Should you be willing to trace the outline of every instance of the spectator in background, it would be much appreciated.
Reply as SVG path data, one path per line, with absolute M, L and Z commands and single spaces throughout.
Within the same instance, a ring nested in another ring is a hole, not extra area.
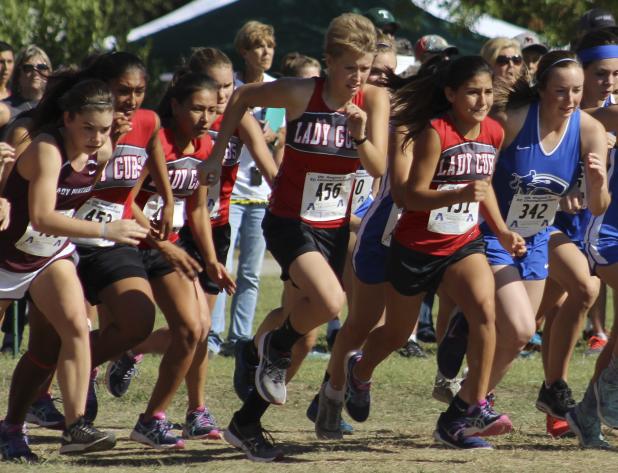
M 247 148 L 242 148 L 238 172 L 231 199 L 229 221 L 231 229 L 230 240 L 232 250 L 228 252 L 226 265 L 230 274 L 233 270 L 234 262 L 234 248 L 237 242 L 239 249 L 237 279 L 237 289 L 232 299 L 229 331 L 227 343 L 223 344 L 221 335 L 225 329 L 225 293 L 219 294 L 212 316 L 212 327 L 208 342 L 210 352 L 232 355 L 235 344 L 239 339 L 251 338 L 253 322 L 257 302 L 261 269 L 266 246 L 261 227 L 271 188 L 263 178 Z M 237 51 L 244 61 L 244 68 L 235 75 L 236 88 L 246 83 L 270 82 L 275 79 L 265 72 L 271 68 L 274 54 L 275 40 L 273 27 L 256 21 L 249 21 L 238 31 L 234 43 Z M 262 124 L 265 141 L 275 153 L 281 147 L 284 140 L 285 123 L 283 110 L 255 107 L 252 111 L 253 116 Z
M 365 11 L 364 16 L 366 17 L 373 23 L 376 28 L 394 40 L 395 32 L 399 29 L 400 25 L 396 20 L 393 14 L 387 9 L 380 7 L 375 7 Z
M 284 77 L 296 77 L 303 78 L 320 77 L 321 73 L 321 66 L 318 60 L 312 57 L 296 52 L 292 52 L 285 55 L 282 60 L 280 68 L 281 76 Z
M 9 85 L 14 69 L 14 51 L 12 46 L 4 41 L 0 41 L 0 100 L 3 100 L 7 98 L 11 95 L 11 91 Z
M 585 12 L 579 19 L 577 27 L 578 36 L 582 36 L 590 31 L 602 28 L 616 26 L 616 21 L 612 13 L 606 10 L 598 8 L 594 8 Z
M 425 35 L 418 39 L 415 45 L 414 50 L 415 59 L 422 64 L 424 64 L 434 57 L 441 55 L 448 57 L 458 54 L 458 49 L 456 46 L 449 44 L 442 36 L 430 34 L 432 35 Z
M 51 62 L 44 50 L 35 45 L 29 45 L 19 53 L 15 62 L 15 67 L 12 79 L 10 85 L 11 95 L 3 102 L 8 105 L 11 110 L 11 117 L 9 122 L 22 112 L 34 108 L 42 97 L 46 87 L 48 77 L 52 71 L 52 67 Z M 0 123 L 1 126 L 7 123 Z
M 512 85 L 518 80 L 522 73 L 523 59 L 520 44 L 517 40 L 503 37 L 489 39 L 481 48 L 480 55 L 492 66 L 495 77 L 500 79 L 508 84 Z
M 536 34 L 530 32 L 526 32 L 518 35 L 513 38 L 519 42 L 520 47 L 525 65 L 526 65 L 529 76 L 534 77 L 541 57 L 549 51 L 548 47 L 542 43 Z

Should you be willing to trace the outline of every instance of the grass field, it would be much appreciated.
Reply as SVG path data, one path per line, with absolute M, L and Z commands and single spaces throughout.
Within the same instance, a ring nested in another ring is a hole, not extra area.
M 222 441 L 188 441 L 186 449 L 175 453 L 157 452 L 127 439 L 139 413 L 146 405 L 158 366 L 158 357 L 147 357 L 140 366 L 140 374 L 125 397 L 118 400 L 109 395 L 102 384 L 99 393 L 99 415 L 96 423 L 98 427 L 114 431 L 119 439 L 115 450 L 78 457 L 65 457 L 58 454 L 59 432 L 30 427 L 32 449 L 46 460 L 42 465 L 24 465 L 0 463 L 0 472 L 50 471 L 54 472 L 127 471 L 143 473 L 152 471 L 171 472 L 199 471 L 218 472 L 326 472 L 330 473 L 435 471 L 444 472 L 480 472 L 593 471 L 616 471 L 616 452 L 594 452 L 580 450 L 575 439 L 553 440 L 545 434 L 545 417 L 533 407 L 542 377 L 540 356 L 518 360 L 497 391 L 497 409 L 511 415 L 516 430 L 511 434 L 492 440 L 496 448 L 492 451 L 464 452 L 448 450 L 435 445 L 431 436 L 437 417 L 445 406 L 430 398 L 436 362 L 433 358 L 409 360 L 394 355 L 377 370 L 374 381 L 372 415 L 364 425 L 355 424 L 356 433 L 339 442 L 317 441 L 312 426 L 305 416 L 305 409 L 318 388 L 325 364 L 323 359 L 309 358 L 288 390 L 288 402 L 285 406 L 273 408 L 265 415 L 264 425 L 285 448 L 286 459 L 276 464 L 257 464 L 245 460 L 243 455 Z M 207 387 L 208 405 L 224 428 L 240 403 L 232 390 L 233 359 L 218 357 L 211 362 Z M 570 383 L 577 399 L 581 397 L 596 358 L 583 357 L 583 346 L 579 346 L 571 365 Z M 280 283 L 276 277 L 266 277 L 263 282 L 258 319 L 279 301 Z M 0 356 L 0 418 L 6 409 L 6 401 L 14 359 Z M 185 392 L 183 387 L 168 411 L 168 418 L 177 422 L 184 420 Z M 618 446 L 618 438 L 611 432 L 607 432 L 610 442 Z

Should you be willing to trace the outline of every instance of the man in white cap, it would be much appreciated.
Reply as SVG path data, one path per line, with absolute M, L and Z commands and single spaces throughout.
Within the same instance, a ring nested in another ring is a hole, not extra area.
M 526 32 L 518 35 L 513 38 L 519 42 L 524 61 L 531 76 L 535 74 L 541 57 L 548 52 L 548 47 L 542 43 L 536 34 L 531 32 Z

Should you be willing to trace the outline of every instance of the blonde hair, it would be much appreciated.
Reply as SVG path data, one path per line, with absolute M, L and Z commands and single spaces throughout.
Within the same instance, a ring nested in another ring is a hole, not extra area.
M 379 30 L 377 31 L 376 46 L 376 53 L 387 53 L 391 52 L 396 54 L 396 47 L 394 42 L 392 38 L 388 35 Z
M 332 20 L 325 35 L 324 52 L 332 57 L 336 57 L 340 56 L 346 52 L 350 52 L 358 54 L 365 54 L 369 53 L 374 54 L 377 52 L 377 38 L 376 29 L 372 22 L 364 16 L 352 13 L 345 13 Z
M 283 57 L 280 69 L 282 75 L 286 77 L 295 77 L 299 76 L 302 69 L 308 67 L 314 67 L 321 71 L 321 66 L 318 60 L 312 57 L 296 52 L 292 52 L 287 54 Z
M 206 71 L 211 68 L 226 66 L 232 68 L 232 62 L 226 54 L 217 48 L 209 47 L 201 47 L 199 48 L 194 48 L 191 55 L 188 60 L 187 63 L 188 68 L 194 72 L 198 72 L 206 74 Z
M 249 50 L 254 48 L 263 42 L 268 46 L 273 48 L 276 46 L 274 32 L 274 28 L 270 25 L 265 24 L 258 21 L 252 20 L 244 24 L 237 33 L 234 40 L 234 46 L 238 53 Z
M 508 48 L 514 48 L 521 56 L 521 50 L 519 42 L 516 40 L 504 37 L 499 37 L 488 40 L 481 49 L 480 54 L 492 67 L 495 65 L 497 58 L 502 50 Z

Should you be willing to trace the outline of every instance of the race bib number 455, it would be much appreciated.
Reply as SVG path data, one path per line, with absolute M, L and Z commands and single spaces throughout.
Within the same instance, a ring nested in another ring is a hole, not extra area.
M 478 223 L 479 202 L 461 202 L 453 205 L 432 210 L 430 213 L 427 228 L 431 232 L 448 235 L 458 235 L 466 233 Z M 455 190 L 466 186 L 468 184 L 443 184 L 436 189 L 439 191 Z
M 355 174 L 338 175 L 317 173 L 310 172 L 306 174 L 303 190 L 301 209 L 300 215 L 304 220 L 319 222 L 337 220 L 345 217 L 350 199 L 353 181 Z

